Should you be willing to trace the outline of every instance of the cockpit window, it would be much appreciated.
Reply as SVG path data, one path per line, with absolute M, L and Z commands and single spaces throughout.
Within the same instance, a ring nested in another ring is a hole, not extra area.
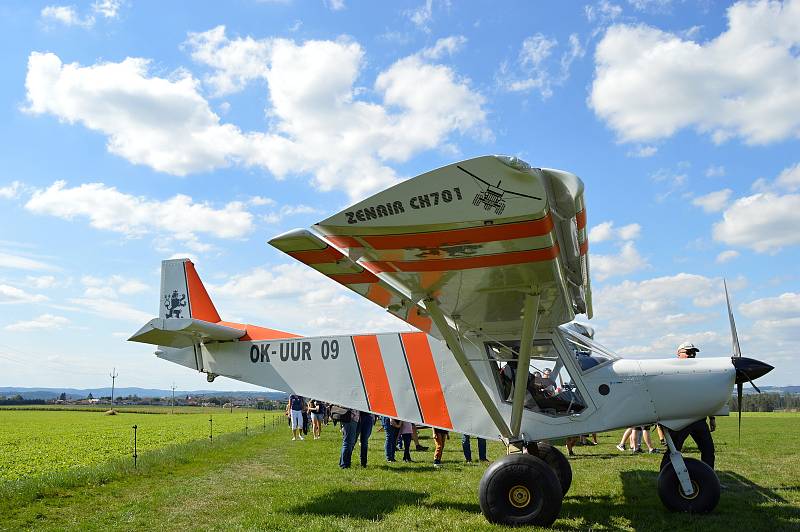
M 559 330 L 563 335 L 567 345 L 572 351 L 575 356 L 579 366 L 583 372 L 617 359 L 618 357 L 592 339 L 582 334 L 571 328 L 562 325 Z
M 524 405 L 526 409 L 553 416 L 567 415 L 580 412 L 587 407 L 566 367 L 562 364 L 552 340 L 537 340 L 532 347 L 530 364 L 528 368 L 527 385 Z M 505 342 L 487 342 L 485 346 L 489 358 L 495 368 L 500 393 L 506 402 L 513 403 L 514 387 L 517 371 L 517 354 L 519 350 L 519 341 L 507 341 Z

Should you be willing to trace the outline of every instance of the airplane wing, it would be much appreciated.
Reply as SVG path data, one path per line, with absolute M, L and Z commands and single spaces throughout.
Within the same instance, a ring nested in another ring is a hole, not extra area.
M 572 320 L 577 313 L 592 315 L 583 184 L 575 175 L 557 170 L 534 168 L 514 157 L 484 156 L 445 166 L 418 176 L 376 194 L 314 225 L 312 229 L 288 232 L 271 240 L 270 244 L 345 285 L 423 331 L 442 338 L 429 319 L 424 298 L 434 296 L 443 314 L 463 333 L 507 334 L 520 332 L 524 293 L 533 291 L 538 294 L 538 329 L 547 329 Z

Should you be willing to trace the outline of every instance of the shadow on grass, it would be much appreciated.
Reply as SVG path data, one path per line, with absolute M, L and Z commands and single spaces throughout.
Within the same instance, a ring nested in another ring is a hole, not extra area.
M 566 496 L 559 517 L 578 521 L 580 529 L 619 528 L 621 524 L 627 522 L 634 530 L 672 530 L 684 528 L 723 529 L 748 528 L 762 530 L 794 530 L 800 518 L 800 508 L 794 507 L 774 489 L 761 486 L 734 472 L 728 471 L 717 472 L 720 480 L 727 488 L 722 491 L 719 506 L 709 515 L 695 515 L 670 513 L 662 506 L 657 491 L 658 472 L 651 470 L 631 470 L 620 473 L 623 486 L 623 501 L 618 497 L 608 495 L 592 496 Z M 575 529 L 574 523 L 560 526 L 556 525 L 557 529 Z M 779 490 L 793 489 L 784 487 Z
M 400 506 L 407 506 L 420 505 L 429 494 L 405 490 L 389 489 L 387 490 L 337 490 L 326 493 L 291 510 L 292 513 L 310 515 L 358 518 L 372 520 L 380 520 Z

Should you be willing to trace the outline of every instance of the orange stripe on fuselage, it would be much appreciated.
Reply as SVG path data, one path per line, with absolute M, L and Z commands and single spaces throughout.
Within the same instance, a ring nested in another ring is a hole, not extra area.
M 378 341 L 376 335 L 352 336 L 358 362 L 364 382 L 370 411 L 383 415 L 387 415 L 391 417 L 397 417 L 397 413 Z
M 192 318 L 215 323 L 220 321 L 221 319 L 196 271 L 192 262 L 187 260 L 184 264 L 189 295 L 191 314 Z
M 446 246 L 483 243 L 541 236 L 548 234 L 553 228 L 552 218 L 548 214 L 540 219 L 528 221 L 450 230 L 394 235 L 360 236 L 364 241 L 374 249 L 381 250 L 418 248 L 436 248 Z
M 424 423 L 452 430 L 452 424 L 432 353 L 426 333 L 401 333 L 400 335 L 406 355 L 419 402 L 421 412 Z

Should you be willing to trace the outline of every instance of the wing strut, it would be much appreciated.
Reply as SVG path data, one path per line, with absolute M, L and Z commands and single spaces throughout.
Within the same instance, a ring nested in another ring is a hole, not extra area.
M 540 298 L 540 294 L 525 293 L 524 312 L 522 319 L 522 331 L 515 378 L 511 420 L 511 432 L 513 436 L 518 437 L 520 433 L 524 402 L 528 384 L 530 357 L 533 340 L 537 326 L 536 320 Z
M 450 350 L 453 354 L 461 369 L 470 384 L 503 438 L 511 438 L 511 432 L 496 405 L 470 363 L 467 359 L 457 335 L 447 322 L 436 301 L 432 298 L 427 298 L 424 302 L 431 318 L 443 336 Z

